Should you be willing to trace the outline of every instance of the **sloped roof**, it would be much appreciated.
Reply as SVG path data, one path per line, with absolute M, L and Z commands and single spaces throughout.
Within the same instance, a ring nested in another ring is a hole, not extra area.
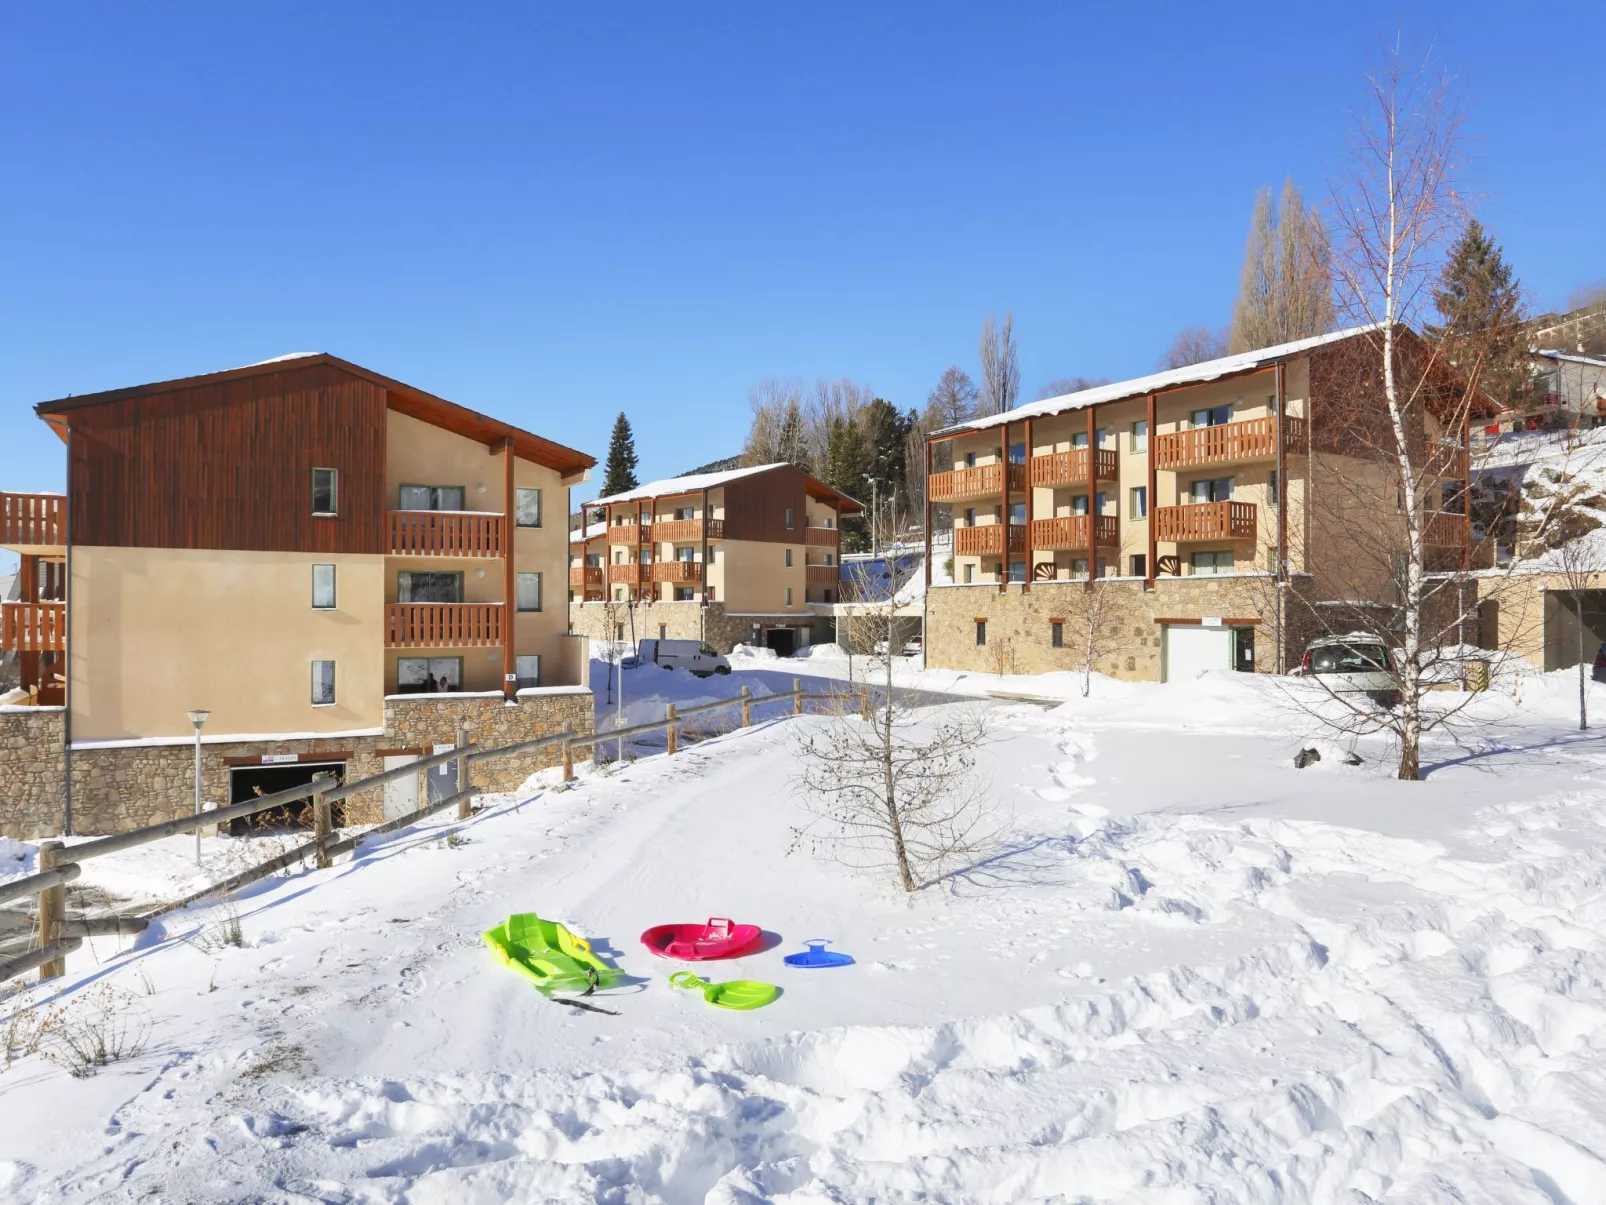
M 566 476 L 594 466 L 596 458 L 326 353 L 293 353 L 234 369 L 42 402 L 34 410 L 64 438 L 72 410 L 142 397 L 318 365 L 332 366 L 386 388 L 390 407 L 419 420 L 489 445 L 511 438 L 517 457 L 548 467 Z
M 794 467 L 785 461 L 766 465 L 687 475 L 650 482 L 627 491 L 585 503 L 586 509 L 646 499 L 690 494 L 721 486 L 733 481 L 774 471 Z M 806 490 L 810 496 L 823 500 L 834 500 L 842 504 L 842 509 L 851 513 L 861 512 L 864 507 L 856 500 L 805 473 Z

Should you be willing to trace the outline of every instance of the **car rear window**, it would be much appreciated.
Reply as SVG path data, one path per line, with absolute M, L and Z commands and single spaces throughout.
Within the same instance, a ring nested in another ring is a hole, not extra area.
M 1334 673 L 1380 671 L 1388 672 L 1388 660 L 1386 651 L 1382 645 L 1356 645 L 1352 646 L 1324 646 L 1311 651 L 1312 670 L 1316 673 Z

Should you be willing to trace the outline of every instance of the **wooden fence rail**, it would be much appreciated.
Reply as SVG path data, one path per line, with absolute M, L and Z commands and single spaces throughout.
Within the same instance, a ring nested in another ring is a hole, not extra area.
M 730 707 L 741 707 L 741 726 L 751 726 L 753 705 L 790 701 L 793 715 L 802 715 L 806 702 L 853 700 L 859 705 L 858 696 L 839 692 L 805 693 L 800 679 L 793 679 L 793 689 L 755 698 L 745 686 L 740 696 L 679 709 L 670 703 L 665 718 L 585 736 L 563 732 L 489 749 L 471 744 L 461 728 L 454 748 L 354 782 L 337 783 L 322 775 L 309 783 L 197 815 L 183 817 L 66 847 L 59 840 L 40 843 L 40 872 L 0 885 L 0 901 L 37 894 L 40 947 L 0 964 L 0 982 L 40 967 L 42 981 L 65 974 L 65 956 L 80 947 L 85 936 L 143 931 L 153 919 L 206 899 L 217 899 L 311 857 L 322 867 L 340 853 L 355 851 L 361 840 L 405 828 L 455 806 L 464 818 L 471 799 L 479 792 L 470 785 L 470 766 L 475 763 L 561 745 L 564 782 L 573 779 L 573 750 L 661 729 L 668 733 L 668 753 L 677 753 L 679 725 L 690 716 Z M 134 917 L 65 918 L 65 884 L 81 877 L 81 862 L 210 825 L 214 825 L 311 799 L 314 809 L 314 839 L 226 879 Z M 447 763 L 456 762 L 459 789 L 455 794 L 348 837 L 337 837 L 329 828 L 330 804 Z M 65 855 L 76 860 L 57 863 Z

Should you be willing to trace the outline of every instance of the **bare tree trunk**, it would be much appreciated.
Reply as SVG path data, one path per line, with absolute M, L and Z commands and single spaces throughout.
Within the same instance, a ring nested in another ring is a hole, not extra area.
M 894 852 L 903 888 L 907 892 L 914 892 L 919 888 L 910 866 L 897 801 L 897 787 L 893 764 L 894 739 L 893 666 L 893 637 L 896 626 L 896 608 L 889 604 L 887 608 L 885 699 L 880 721 L 880 733 L 885 801 Z
M 1575 604 L 1577 611 L 1577 638 L 1579 701 L 1579 727 L 1581 731 L 1588 729 L 1587 708 L 1587 679 L 1585 665 L 1584 608 L 1582 594 L 1575 594 Z

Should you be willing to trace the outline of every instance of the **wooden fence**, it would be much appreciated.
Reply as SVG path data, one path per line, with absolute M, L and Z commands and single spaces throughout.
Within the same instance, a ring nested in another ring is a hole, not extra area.
M 752 707 L 790 699 L 793 715 L 803 715 L 806 702 L 856 700 L 862 716 L 868 715 L 870 694 L 805 693 L 800 679 L 793 679 L 793 689 L 755 698 L 746 686 L 739 697 L 682 708 L 667 704 L 665 718 L 592 735 L 575 735 L 567 731 L 487 750 L 470 743 L 466 729 L 459 729 L 455 748 L 354 782 L 340 783 L 322 775 L 313 782 L 217 809 L 95 839 L 69 847 L 59 839 L 40 842 L 37 873 L 0 884 L 0 903 L 37 894 L 38 947 L 0 964 L 0 983 L 37 968 L 43 981 L 66 974 L 65 957 L 80 947 L 86 936 L 142 932 L 154 918 L 206 899 L 219 898 L 312 856 L 317 868 L 327 868 L 337 854 L 353 851 L 366 838 L 403 829 L 455 806 L 460 819 L 468 819 L 475 791 L 470 780 L 470 767 L 478 762 L 559 746 L 564 782 L 573 780 L 575 750 L 664 729 L 670 756 L 677 752 L 679 727 L 690 716 L 740 706 L 742 728 L 752 725 Z M 202 827 L 220 824 L 311 799 L 314 835 L 310 841 L 183 898 L 163 904 L 138 916 L 70 920 L 65 917 L 65 885 L 81 877 L 83 862 Z M 339 837 L 331 828 L 332 805 L 348 797 L 450 762 L 456 762 L 456 793 L 352 836 Z

